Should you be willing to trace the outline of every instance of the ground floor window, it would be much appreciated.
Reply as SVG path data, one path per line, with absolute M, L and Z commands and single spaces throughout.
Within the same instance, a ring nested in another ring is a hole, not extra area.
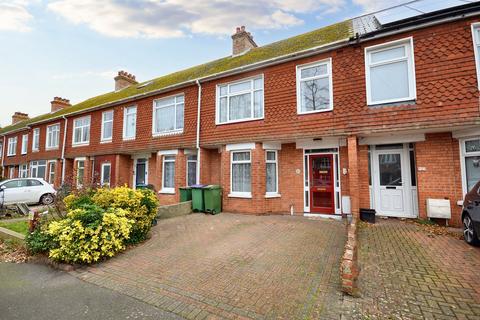
M 480 181 L 480 137 L 476 138 L 461 140 L 461 146 L 463 174 L 462 178 L 463 182 L 464 192 L 470 191 L 477 182 Z
M 22 178 L 27 178 L 28 176 L 28 165 L 26 164 L 22 164 L 21 166 L 20 164 L 19 171 L 19 177 Z
M 76 174 L 77 182 L 77 186 L 79 187 L 83 186 L 84 182 L 85 170 L 85 161 L 83 160 L 77 160 L 77 167 L 76 165 L 77 170 Z
M 30 164 L 30 173 L 31 177 L 45 179 L 47 162 L 45 160 L 42 160 L 38 161 L 32 161 Z
M 278 156 L 277 151 L 266 151 L 266 191 L 267 195 L 273 195 L 278 194 Z
M 100 179 L 101 186 L 110 186 L 111 174 L 111 164 L 109 163 L 103 163 L 101 166 L 101 181 Z
M 197 155 L 188 155 L 187 158 L 187 185 L 190 186 L 197 184 Z
M 251 151 L 233 151 L 231 157 L 231 192 L 233 195 L 246 196 L 251 196 Z
M 173 155 L 165 155 L 163 158 L 163 167 L 162 174 L 163 172 L 162 185 L 162 192 L 174 193 L 175 189 L 175 156 Z
M 55 182 L 55 171 L 56 165 L 55 161 L 50 161 L 49 164 L 48 182 L 48 183 L 53 185 Z
M 16 167 L 12 166 L 10 167 L 9 168 L 9 178 L 12 179 L 15 177 L 15 168 Z

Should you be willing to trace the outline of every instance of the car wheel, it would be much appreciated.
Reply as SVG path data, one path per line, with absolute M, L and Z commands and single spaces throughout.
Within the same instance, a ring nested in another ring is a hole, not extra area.
M 474 224 L 471 218 L 468 214 L 466 214 L 463 219 L 463 229 L 464 237 L 465 241 L 469 244 L 474 245 L 478 244 L 478 239 L 474 226 Z
M 45 205 L 49 205 L 53 203 L 54 201 L 54 196 L 51 194 L 46 194 L 42 196 L 40 201 L 41 203 L 41 204 Z

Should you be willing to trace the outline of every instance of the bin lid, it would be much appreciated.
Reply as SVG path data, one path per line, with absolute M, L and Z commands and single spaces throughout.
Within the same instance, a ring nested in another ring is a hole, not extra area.
M 221 186 L 219 185 L 209 185 L 203 188 L 207 189 L 221 189 Z
M 208 185 L 200 184 L 195 184 L 197 185 L 192 185 L 191 188 L 196 189 L 201 189 L 207 186 Z

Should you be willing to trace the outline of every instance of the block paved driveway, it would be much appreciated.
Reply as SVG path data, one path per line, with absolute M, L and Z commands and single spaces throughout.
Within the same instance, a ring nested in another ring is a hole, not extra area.
M 360 250 L 359 259 L 362 269 L 360 275 L 360 287 L 363 295 L 360 299 L 346 298 L 344 306 L 348 312 L 344 317 L 356 319 L 480 319 L 480 248 L 471 247 L 461 240 L 448 236 L 433 235 L 417 225 L 390 219 L 381 221 L 373 226 L 362 226 L 359 231 Z
M 97 266 L 77 270 L 70 274 L 88 282 L 112 289 L 188 319 L 339 319 L 343 296 L 339 290 L 339 265 L 345 241 L 345 227 L 344 222 L 286 216 L 253 216 L 225 214 L 214 216 L 199 214 L 160 221 L 158 226 L 154 227 L 152 238 L 145 243 Z

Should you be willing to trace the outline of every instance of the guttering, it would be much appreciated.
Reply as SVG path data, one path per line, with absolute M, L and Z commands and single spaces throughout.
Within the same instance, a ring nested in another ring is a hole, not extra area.
M 62 185 L 63 185 L 65 181 L 65 176 L 66 166 L 65 159 L 66 141 L 67 135 L 68 121 L 66 117 L 67 116 L 63 116 L 64 121 L 65 119 L 64 132 L 61 158 L 62 160 L 62 181 L 61 179 Z
M 200 143 L 200 129 L 201 109 L 202 87 L 200 82 L 201 81 L 197 80 L 196 81 L 198 87 L 197 116 L 196 140 L 197 156 L 197 162 L 196 179 L 196 183 L 200 183 L 201 158 Z

